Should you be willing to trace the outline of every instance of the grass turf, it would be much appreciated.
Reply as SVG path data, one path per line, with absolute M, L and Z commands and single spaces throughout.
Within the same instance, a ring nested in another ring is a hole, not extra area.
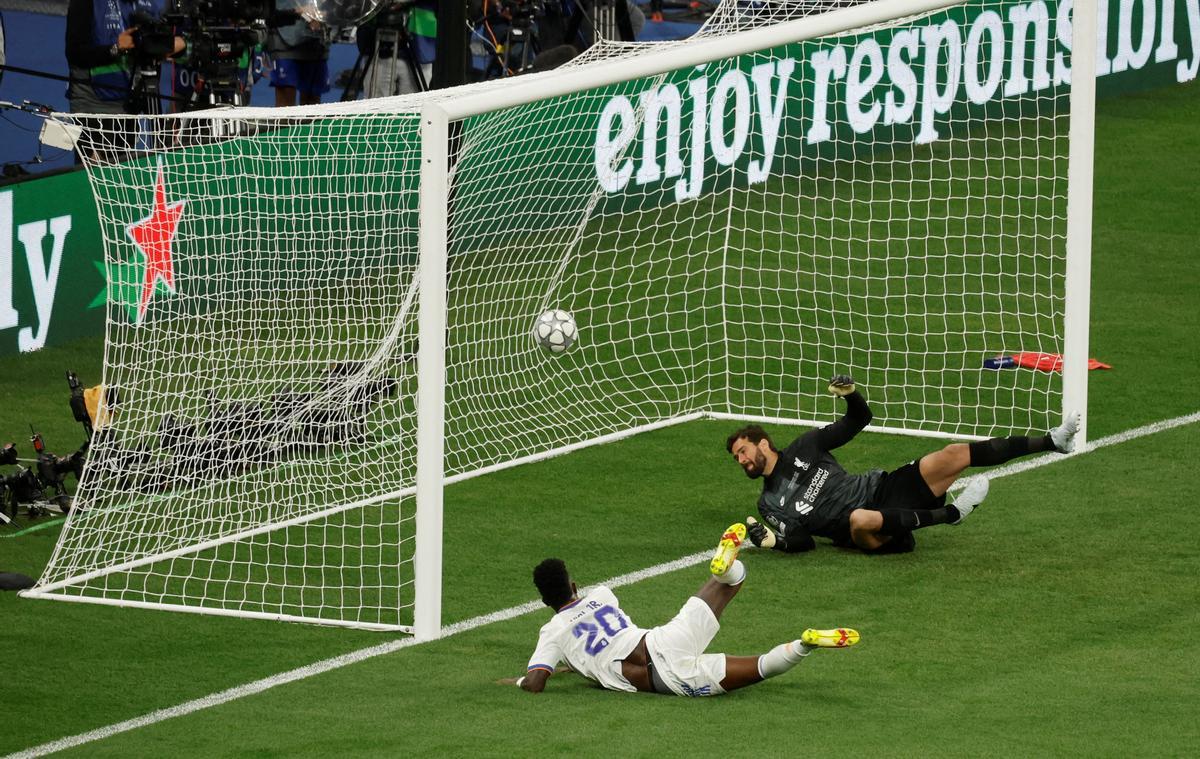
M 914 555 L 871 559 L 825 547 L 805 557 L 749 555 L 750 583 L 729 610 L 714 649 L 742 653 L 764 650 L 808 625 L 853 624 L 864 632 L 864 645 L 849 652 L 821 652 L 785 677 L 715 702 L 604 693 L 571 676 L 556 677 L 539 699 L 491 683 L 520 671 L 546 613 L 528 615 L 86 746 L 87 755 L 466 754 L 687 754 L 711 750 L 734 733 L 764 754 L 792 753 L 796 746 L 895 755 L 1186 755 L 1200 743 L 1190 708 L 1196 701 L 1200 652 L 1189 633 L 1197 623 L 1193 587 L 1200 563 L 1185 541 L 1200 525 L 1183 492 L 1198 431 L 1192 425 L 997 482 L 986 506 L 964 528 L 925 530 Z M 452 622 L 532 599 L 528 567 L 544 554 L 562 555 L 586 584 L 705 548 L 724 524 L 749 512 L 755 492 L 720 450 L 726 424 L 696 423 L 453 486 L 447 492 L 445 621 Z M 1200 409 L 1195 353 L 1197 337 L 1194 180 L 1200 90 L 1190 85 L 1098 104 L 1092 354 L 1117 368 L 1091 375 L 1092 438 Z M 10 654 L 0 684 L 0 701 L 16 707 L 0 732 L 0 751 L 16 750 L 115 722 L 391 638 L 371 633 L 32 601 L 0 595 L 0 645 Z M 56 452 L 65 453 L 82 438 L 66 409 L 62 371 L 75 368 L 87 380 L 99 377 L 99 342 L 87 341 L 3 361 L 0 439 L 22 439 L 28 415 Z M 665 621 L 704 577 L 700 568 L 678 571 L 618 591 L 634 622 L 645 626 Z M 930 448 L 929 441 L 864 435 L 840 456 L 849 470 L 898 464 Z M 53 547 L 55 529 L 0 540 L 2 569 L 37 574 Z

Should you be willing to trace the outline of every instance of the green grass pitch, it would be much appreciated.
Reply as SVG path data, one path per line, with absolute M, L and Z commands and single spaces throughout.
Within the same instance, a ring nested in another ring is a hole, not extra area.
M 1190 424 L 993 482 L 990 500 L 965 526 L 922 531 L 915 554 L 870 558 L 824 546 L 805 556 L 748 553 L 749 582 L 724 616 L 713 650 L 753 654 L 795 636 L 806 626 L 852 625 L 864 634 L 857 649 L 817 653 L 788 675 L 720 699 L 694 700 L 606 693 L 571 675 L 556 676 L 538 698 L 493 682 L 521 673 L 547 609 L 403 650 L 84 745 L 74 752 L 89 756 L 441 756 L 794 755 L 800 752 L 863 756 L 1193 756 L 1200 752 L 1200 644 L 1197 637 L 1200 515 L 1189 493 L 1200 426 Z M 547 554 L 564 557 L 584 585 L 707 549 L 725 525 L 752 512 L 757 488 L 740 474 L 721 448 L 727 424 L 700 421 L 451 486 L 447 489 L 444 621 L 448 624 L 533 600 L 529 568 Z M 1115 367 L 1090 377 L 1090 435 L 1095 439 L 1200 410 L 1200 321 L 1196 169 L 1200 159 L 1200 88 L 1195 83 L 1098 103 L 1091 354 Z M 106 726 L 396 638 L 386 634 L 19 599 L 0 594 L 0 705 L 0 755 Z M 65 369 L 93 381 L 100 373 L 101 343 L 93 340 L 0 361 L 0 441 L 27 439 L 32 421 L 57 453 L 73 449 L 81 435 L 66 406 Z M 617 590 L 637 625 L 665 623 L 704 579 L 704 568 L 692 566 Z M 848 470 L 897 465 L 930 449 L 931 441 L 864 434 L 839 455 Z M 59 533 L 52 527 L 12 538 L 0 527 L 0 570 L 39 574 Z

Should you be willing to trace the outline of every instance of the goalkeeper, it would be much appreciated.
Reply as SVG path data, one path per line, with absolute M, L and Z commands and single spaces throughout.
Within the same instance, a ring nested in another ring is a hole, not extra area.
M 872 420 L 872 413 L 850 376 L 837 375 L 828 387 L 832 393 L 845 399 L 848 410 L 840 420 L 802 435 L 780 452 L 762 427 L 752 425 L 739 429 L 727 438 L 727 449 L 750 479 L 764 478 L 758 509 L 766 525 L 748 517 L 748 534 L 755 545 L 790 552 L 808 551 L 815 547 L 813 536 L 829 538 L 838 546 L 855 547 L 870 553 L 904 553 L 916 547 L 912 531 L 939 524 L 960 524 L 987 496 L 988 479 L 975 478 L 952 504 L 946 505 L 946 492 L 967 467 L 994 466 L 1019 457 L 1044 451 L 1072 452 L 1079 419 L 1077 414 L 1069 415 L 1061 426 L 1044 436 L 994 438 L 979 442 L 950 444 L 888 473 L 877 469 L 851 476 L 838 463 L 830 452 L 852 440 Z

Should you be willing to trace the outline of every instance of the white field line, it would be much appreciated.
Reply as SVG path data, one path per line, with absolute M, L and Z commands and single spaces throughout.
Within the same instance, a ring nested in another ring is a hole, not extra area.
M 108 738 L 114 735 L 199 711 L 262 692 L 275 687 L 300 680 L 426 642 L 407 637 L 358 650 L 222 691 L 197 699 L 94 730 L 42 744 L 2 758 L 13 759 L 42 756 Z M 445 638 L 490 624 L 515 618 L 545 607 L 541 601 L 534 601 L 454 623 L 443 628 L 440 637 Z M 711 558 L 711 550 L 682 557 L 676 560 L 612 578 L 602 583 L 611 588 L 627 585 L 707 561 Z
M 1076 456 L 1095 450 L 1200 421 L 1200 412 L 1195 412 L 1186 415 L 1153 423 L 1089 442 L 1085 448 L 1067 456 L 1051 453 L 1031 459 L 1026 459 L 996 468 L 979 475 L 990 480 L 1024 472 L 1050 464 L 1068 460 Z M 962 478 L 950 490 L 957 490 L 966 486 L 971 478 Z
M 94 730 L 42 744 L 0 759 L 23 759 L 42 756 L 104 739 L 125 732 L 220 705 L 283 685 L 423 643 L 413 638 L 404 638 L 365 648 L 222 691 L 197 699 Z M 1088 452 L 1188 424 L 1200 422 L 1200 411 L 1136 428 L 1091 442 L 1086 449 L 1067 456 L 1049 454 L 991 470 L 984 476 L 994 479 L 1065 461 Z M 442 631 L 439 639 L 470 631 L 494 623 L 509 620 L 545 607 L 539 600 L 468 619 L 446 626 Z M 600 584 L 616 588 L 702 563 L 710 558 L 711 552 L 706 550 L 665 563 L 612 578 Z

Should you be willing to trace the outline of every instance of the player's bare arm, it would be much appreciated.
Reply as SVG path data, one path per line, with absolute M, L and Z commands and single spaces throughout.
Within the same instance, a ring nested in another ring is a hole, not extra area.
M 545 688 L 547 682 L 552 673 L 546 670 L 540 669 L 535 669 L 529 671 L 525 676 L 513 678 L 504 678 L 497 681 L 498 684 L 510 686 L 515 685 L 526 691 L 533 693 L 541 693 Z

